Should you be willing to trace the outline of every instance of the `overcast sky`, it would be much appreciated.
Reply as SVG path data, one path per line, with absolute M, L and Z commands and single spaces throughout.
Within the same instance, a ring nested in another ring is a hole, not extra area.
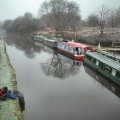
M 0 0 L 0 21 L 2 21 L 8 19 L 13 19 L 24 14 L 26 12 L 30 12 L 35 16 L 37 16 L 38 12 L 38 10 L 40 7 L 40 6 L 44 0 Z M 75 1 L 80 5 L 81 13 L 82 17 L 85 18 L 90 14 L 96 12 L 99 7 L 104 4 L 108 7 L 113 8 L 118 8 L 116 7 L 120 6 L 120 0 L 73 0 Z

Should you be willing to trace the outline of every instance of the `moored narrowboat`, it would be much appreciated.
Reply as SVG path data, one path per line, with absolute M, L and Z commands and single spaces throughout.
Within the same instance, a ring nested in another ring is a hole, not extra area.
M 56 48 L 57 44 L 57 41 L 53 39 L 49 39 L 47 38 L 43 40 L 43 44 L 47 46 L 52 48 Z
M 82 61 L 85 54 L 87 50 L 91 51 L 94 49 L 90 46 L 88 46 L 84 44 L 75 42 L 58 42 L 57 47 L 57 51 L 63 54 L 64 55 L 69 57 L 75 60 L 79 60 Z
M 113 59 L 110 57 L 106 55 L 96 51 L 94 52 L 90 52 L 88 51 L 84 57 L 84 63 L 85 63 L 91 67 L 95 69 L 103 75 L 112 80 L 112 81 L 120 86 L 120 61 L 118 60 Z
M 34 34 L 34 36 L 32 37 L 36 45 L 37 43 L 39 46 L 39 43 L 42 43 L 47 46 L 52 48 L 56 48 L 57 42 L 57 40 L 55 39 L 49 39 L 41 34 Z

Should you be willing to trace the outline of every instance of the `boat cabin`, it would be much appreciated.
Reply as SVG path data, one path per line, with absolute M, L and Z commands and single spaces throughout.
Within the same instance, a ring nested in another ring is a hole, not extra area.
M 96 69 L 101 73 L 107 77 L 111 79 L 116 83 L 120 85 L 120 61 L 115 60 L 100 53 L 96 52 L 90 52 L 88 51 L 85 56 L 84 59 L 84 63 L 85 63 Z
M 74 58 L 72 59 L 79 60 L 83 60 L 83 56 L 85 55 L 86 51 L 89 51 L 87 50 L 92 51 L 93 49 L 93 48 L 81 43 L 73 42 L 58 42 L 57 47 L 58 50 L 65 53 L 70 56 L 70 55 Z

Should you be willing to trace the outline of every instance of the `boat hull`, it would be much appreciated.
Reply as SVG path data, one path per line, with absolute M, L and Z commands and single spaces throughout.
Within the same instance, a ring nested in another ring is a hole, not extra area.
M 75 56 L 74 54 L 70 52 L 65 50 L 58 47 L 57 48 L 56 50 L 58 50 L 56 51 L 63 55 L 68 57 L 74 60 L 81 61 L 83 61 L 83 55 L 79 56 Z

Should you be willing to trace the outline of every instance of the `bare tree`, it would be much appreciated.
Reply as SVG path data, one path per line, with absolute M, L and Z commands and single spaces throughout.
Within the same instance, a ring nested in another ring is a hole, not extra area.
M 4 23 L 0 22 L 0 28 L 2 28 L 2 24 Z
M 12 32 L 22 34 L 27 34 L 28 33 L 29 34 L 35 31 L 40 30 L 44 26 L 39 19 L 34 18 L 31 13 L 25 13 L 25 15 L 23 16 L 18 17 L 14 20 L 8 20 L 4 22 L 3 27 L 7 32 Z
M 120 6 L 116 11 L 115 20 L 117 27 L 120 27 Z
M 98 26 L 98 16 L 94 14 L 90 14 L 92 15 L 89 15 L 87 21 L 87 25 L 90 27 L 94 27 Z
M 65 29 L 65 28 L 69 26 L 69 27 L 73 28 L 73 26 L 76 27 L 74 26 L 78 26 L 78 20 L 80 23 L 80 13 L 79 6 L 74 2 L 69 1 L 69 2 L 65 0 L 50 0 L 49 2 L 45 2 L 43 3 L 41 9 L 39 10 L 39 16 L 41 16 L 41 10 L 42 8 L 43 15 L 45 16 L 46 14 L 47 18 L 47 20 L 48 18 L 51 25 L 52 26 L 53 26 L 56 31 L 61 31 Z
M 109 9 L 107 8 L 103 5 L 102 5 L 98 13 L 98 23 L 100 31 L 100 35 L 103 36 L 105 26 L 106 22 L 106 19 L 109 13 Z
M 107 21 L 108 22 L 108 26 L 112 27 L 112 28 L 117 26 L 116 19 L 116 10 L 111 10 Z
M 11 20 L 7 20 L 3 23 L 2 28 L 6 30 L 7 32 L 12 31 L 12 27 L 13 21 Z

